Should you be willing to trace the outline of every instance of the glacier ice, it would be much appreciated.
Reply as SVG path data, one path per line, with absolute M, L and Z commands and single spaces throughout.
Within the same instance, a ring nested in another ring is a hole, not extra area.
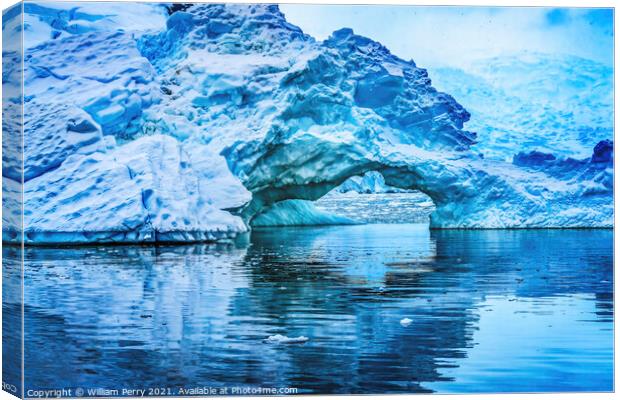
M 500 146 L 486 133 L 479 138 L 464 125 L 484 128 L 451 96 L 434 89 L 427 71 L 390 53 L 385 47 L 346 28 L 335 32 L 327 40 L 319 42 L 288 22 L 276 5 L 201 4 L 185 7 L 167 16 L 165 7 L 141 4 L 149 18 L 131 18 L 132 9 L 87 6 L 71 7 L 50 3 L 25 11 L 26 37 L 44 25 L 49 34 L 30 38 L 24 56 L 26 136 L 24 186 L 26 241 L 32 243 L 177 241 L 227 240 L 254 226 L 307 223 L 352 223 L 350 217 L 325 214 L 310 203 L 356 176 L 383 178 L 375 189 L 417 190 L 429 195 L 437 207 L 430 219 L 433 228 L 611 227 L 613 223 L 613 143 L 601 141 L 611 136 L 604 114 L 606 107 L 592 103 L 598 114 L 590 121 L 567 116 L 561 123 L 582 122 L 597 132 L 583 142 L 590 154 L 560 145 L 558 132 L 536 130 L 521 119 L 515 118 L 516 132 L 541 145 L 535 148 L 524 142 L 506 142 Z M 8 159 L 3 164 L 4 187 L 12 187 L 19 176 Z M 522 94 L 522 87 L 497 89 L 490 84 L 483 87 L 501 98 L 509 89 Z M 459 85 L 449 72 L 441 82 Z M 9 72 L 20 68 L 3 56 Z M 496 76 L 505 79 L 509 65 Z M 15 235 L 5 234 L 5 240 L 16 240 Z M 10 78 L 2 86 L 14 84 Z
M 567 55 L 552 55 L 533 52 L 522 52 L 512 55 L 479 59 L 464 69 L 444 67 L 432 69 L 433 85 L 450 93 L 474 115 L 467 126 L 478 133 L 478 142 L 472 149 L 483 153 L 486 158 L 510 159 L 515 152 L 536 150 L 566 157 L 587 158 L 597 142 L 613 137 L 613 76 L 613 68 L 594 61 Z

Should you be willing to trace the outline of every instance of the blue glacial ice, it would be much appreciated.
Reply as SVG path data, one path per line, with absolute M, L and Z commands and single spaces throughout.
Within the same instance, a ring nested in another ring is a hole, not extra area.
M 252 220 L 252 227 L 277 226 L 332 225 L 351 225 L 359 223 L 355 219 L 339 215 L 326 212 L 317 208 L 312 201 L 290 199 L 277 202 L 268 208 Z
M 528 52 L 522 52 L 502 57 L 484 58 L 474 62 L 466 70 L 446 67 L 432 69 L 433 85 L 450 93 L 473 114 L 468 127 L 478 133 L 478 142 L 472 149 L 483 153 L 485 157 L 509 160 L 518 151 L 543 151 L 566 157 L 588 158 L 597 142 L 613 137 L 613 68 L 594 61 L 574 56 Z
M 126 242 L 227 240 L 255 225 L 350 223 L 353 217 L 328 215 L 309 204 L 353 177 L 363 177 L 363 186 L 375 182 L 375 190 L 419 190 L 429 195 L 437 207 L 430 219 L 433 228 L 608 227 L 613 225 L 613 143 L 601 141 L 612 137 L 604 101 L 583 104 L 596 110 L 589 121 L 544 108 L 517 111 L 556 116 L 558 127 L 548 131 L 505 107 L 495 110 L 509 116 L 516 127 L 506 133 L 520 139 L 501 142 L 496 115 L 469 122 L 471 114 L 449 94 L 436 91 L 426 70 L 396 56 L 379 43 L 343 28 L 321 43 L 288 22 L 276 5 L 195 5 L 169 14 L 165 6 L 141 4 L 100 9 L 100 4 L 31 3 L 25 14 L 25 101 L 24 224 L 27 243 Z M 572 135 L 589 125 L 578 151 L 561 143 L 561 130 L 568 126 Z M 7 159 L 3 167 L 4 187 L 19 187 L 19 173 Z M 460 97 L 462 80 L 449 81 L 455 73 L 442 71 L 440 81 Z M 485 83 L 484 89 L 501 99 L 509 89 Z M 488 102 L 475 105 L 476 97 L 464 97 L 474 110 L 487 110 Z M 588 87 L 592 82 L 578 74 L 574 87 Z M 510 63 L 496 74 L 499 81 L 510 73 Z M 602 97 L 609 95 L 608 88 L 596 86 Z M 478 139 L 471 126 L 484 133 Z M 512 91 L 526 97 L 521 87 Z M 5 240 L 17 240 L 4 232 Z M 135 18 L 141 13 L 153 18 Z

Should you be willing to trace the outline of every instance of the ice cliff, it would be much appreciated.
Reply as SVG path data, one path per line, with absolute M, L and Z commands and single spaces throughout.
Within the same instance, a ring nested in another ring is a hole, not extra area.
M 67 9 L 47 3 L 26 11 L 25 42 L 33 44 L 24 51 L 25 100 L 24 223 L 27 243 L 185 241 L 229 239 L 255 225 L 277 225 L 284 220 L 346 222 L 347 218 L 319 214 L 296 200 L 316 200 L 351 177 L 377 171 L 389 187 L 426 192 L 437 205 L 430 222 L 434 228 L 612 227 L 612 143 L 603 142 L 591 158 L 579 160 L 523 152 L 511 162 L 483 158 L 470 148 L 476 143 L 476 134 L 464 128 L 471 115 L 452 97 L 433 88 L 427 71 L 390 53 L 383 45 L 343 28 L 321 43 L 290 24 L 275 5 L 194 5 L 177 11 L 153 5 L 147 13 L 161 19 L 162 27 L 150 20 L 145 27 L 126 16 L 145 4 L 134 4 L 102 14 L 95 3 Z M 3 163 L 4 188 L 19 186 L 19 163 Z M 3 231 L 5 240 L 17 240 L 14 232 Z M 118 30 L 111 28 L 119 20 L 127 23 Z M 51 26 L 42 37 L 38 26 Z M 11 78 L 3 76 L 3 85 L 11 85 Z M 38 37 L 27 39 L 34 29 Z

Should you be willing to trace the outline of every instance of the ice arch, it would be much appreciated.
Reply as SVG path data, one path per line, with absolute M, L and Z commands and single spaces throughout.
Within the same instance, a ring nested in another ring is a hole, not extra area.
M 351 176 L 362 174 L 367 171 L 379 171 L 385 178 L 386 184 L 400 188 L 418 190 L 428 195 L 436 205 L 430 223 L 432 228 L 507 228 L 609 226 L 611 222 L 609 204 L 603 195 L 605 191 L 591 183 L 572 180 L 553 172 L 563 170 L 563 163 L 574 164 L 574 160 L 560 161 L 541 166 L 525 168 L 519 165 L 484 160 L 476 155 L 458 152 L 428 152 L 411 145 L 400 145 L 399 150 L 373 152 L 356 144 L 352 145 L 298 142 L 294 142 L 272 149 L 268 156 L 250 170 L 245 184 L 253 193 L 251 202 L 242 209 L 241 214 L 248 221 L 276 202 L 291 199 L 317 200 Z M 602 178 L 606 167 L 587 160 L 578 162 L 577 174 Z M 272 172 L 264 173 L 267 164 Z
M 254 217 L 250 222 L 251 227 L 317 225 L 341 225 L 375 223 L 428 223 L 431 212 L 434 211 L 435 205 L 428 196 L 419 191 L 405 190 L 385 184 L 384 178 L 378 171 L 372 171 L 363 175 L 352 177 L 320 198 L 316 201 L 300 200 L 285 200 L 274 204 Z
M 608 227 L 613 226 L 613 144 L 606 140 L 597 145 L 590 160 L 557 159 L 552 155 L 535 153 L 519 154 L 512 163 L 485 160 L 471 149 L 477 136 L 463 127 L 471 115 L 449 95 L 435 90 L 426 71 L 411 61 L 400 59 L 380 44 L 343 28 L 321 43 L 288 22 L 276 5 L 197 4 L 167 16 L 166 26 L 157 31 L 109 31 L 109 24 L 92 24 L 90 31 L 63 34 L 24 51 L 24 127 L 26 143 L 24 165 L 8 156 L 3 166 L 3 190 L 17 200 L 23 171 L 25 241 L 32 243 L 123 242 L 228 240 L 247 230 L 251 220 L 275 203 L 291 199 L 315 200 L 352 176 L 379 170 L 391 186 L 422 191 L 437 204 L 430 223 L 433 228 Z M 8 72 L 6 86 L 20 73 L 19 57 L 3 57 Z M 3 230 L 4 240 L 17 241 L 20 232 Z M 3 213 L 4 226 L 10 226 L 12 212 Z M 2 146 L 16 150 L 8 139 Z M 16 107 L 7 101 L 3 107 Z

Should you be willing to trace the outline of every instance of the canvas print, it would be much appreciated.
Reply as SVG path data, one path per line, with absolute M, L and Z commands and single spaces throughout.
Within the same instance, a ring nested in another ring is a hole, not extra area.
M 25 1 L 3 12 L 3 175 L 3 390 L 21 398 L 94 397 L 560 392 L 610 392 L 614 390 L 613 217 L 614 104 L 613 81 L 614 10 L 610 8 L 494 7 L 375 5 L 83 2 Z

